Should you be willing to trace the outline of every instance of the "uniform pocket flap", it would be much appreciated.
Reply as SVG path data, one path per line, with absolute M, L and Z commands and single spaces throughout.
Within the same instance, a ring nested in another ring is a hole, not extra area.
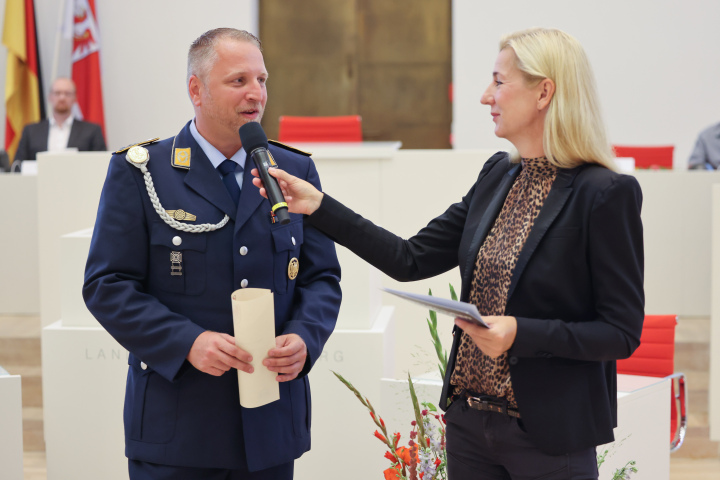
M 303 242 L 303 235 L 302 220 L 300 220 L 272 230 L 272 234 L 275 250 L 277 252 L 292 250 L 299 247 Z

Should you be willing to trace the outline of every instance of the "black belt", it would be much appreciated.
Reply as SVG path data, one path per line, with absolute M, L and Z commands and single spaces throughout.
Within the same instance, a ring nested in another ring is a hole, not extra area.
M 505 414 L 517 418 L 522 418 L 518 410 L 513 408 L 509 408 L 507 399 L 502 399 L 495 397 L 482 395 L 478 396 L 473 396 L 466 392 L 463 391 L 462 398 L 466 400 L 468 406 L 479 411 L 487 411 Z

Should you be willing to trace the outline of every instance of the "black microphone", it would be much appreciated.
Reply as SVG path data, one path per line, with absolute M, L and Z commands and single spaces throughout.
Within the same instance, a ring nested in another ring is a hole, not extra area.
M 272 207 L 272 213 L 282 225 L 290 222 L 288 207 L 281 190 L 275 177 L 272 177 L 268 172 L 268 168 L 277 168 L 277 165 L 268 149 L 268 142 L 267 137 L 259 123 L 255 122 L 250 122 L 240 126 L 239 133 L 242 144 L 248 156 L 253 159 L 265 188 L 268 198 Z

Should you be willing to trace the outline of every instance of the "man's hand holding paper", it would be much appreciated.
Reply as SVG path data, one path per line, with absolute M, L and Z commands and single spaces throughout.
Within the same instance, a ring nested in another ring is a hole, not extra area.
M 194 367 L 203 372 L 215 376 L 219 376 L 226 372 L 231 368 L 235 368 L 251 374 L 254 370 L 250 362 L 252 362 L 252 356 L 242 349 L 236 346 L 234 338 L 227 334 L 210 331 L 205 331 L 198 336 L 193 344 L 189 353 L 187 359 Z
M 289 334 L 276 337 L 276 348 L 271 349 L 268 353 L 268 357 L 262 362 L 270 371 L 279 373 L 275 379 L 279 382 L 294 380 L 303 368 L 307 358 L 307 351 L 306 344 L 298 334 Z

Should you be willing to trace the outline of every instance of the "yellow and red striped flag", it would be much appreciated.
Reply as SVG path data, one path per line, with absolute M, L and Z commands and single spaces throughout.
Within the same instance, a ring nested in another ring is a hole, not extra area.
M 33 0 L 6 0 L 2 43 L 8 48 L 5 91 L 6 117 L 5 150 L 9 153 L 10 160 L 14 158 L 23 128 L 27 124 L 40 121 L 45 115 L 39 57 L 34 5 Z

